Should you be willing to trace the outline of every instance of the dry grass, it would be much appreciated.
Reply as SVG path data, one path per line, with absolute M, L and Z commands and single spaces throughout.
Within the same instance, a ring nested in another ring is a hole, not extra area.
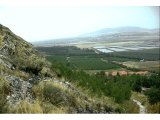
M 44 113 L 71 113 L 72 109 L 75 108 L 79 107 L 79 105 L 83 104 L 81 100 L 73 93 L 66 88 L 62 85 L 60 83 L 56 83 L 52 81 L 43 81 L 33 87 L 33 91 L 36 97 L 40 102 L 41 100 L 41 106 L 42 108 Z
M 36 96 L 36 97 L 40 102 L 40 106 L 42 107 L 43 113 L 57 113 L 55 114 L 64 113 L 77 113 L 75 112 L 79 109 L 82 109 L 82 111 L 86 111 L 89 109 L 87 108 L 92 108 L 94 110 L 98 112 L 100 111 L 102 107 L 110 112 L 119 107 L 118 104 L 114 103 L 112 99 L 107 97 L 101 98 L 97 96 L 91 96 L 86 90 L 85 92 L 81 89 L 79 89 L 79 91 L 83 91 L 83 96 L 75 94 L 75 92 L 70 89 L 63 86 L 62 84 L 53 82 L 54 81 L 43 81 L 33 87 L 33 90 Z M 89 100 L 85 100 L 84 96 L 88 96 L 86 98 Z M 47 90 L 47 94 L 46 92 Z
M 3 44 L 3 38 L 0 34 L 0 48 Z
M 130 61 L 126 62 L 122 62 L 122 64 L 128 67 L 133 68 L 143 69 L 150 70 L 150 69 L 153 70 L 151 69 L 156 69 L 160 67 L 159 63 L 160 61 L 149 61 L 139 62 Z
M 148 104 L 147 107 L 147 112 L 150 113 L 160 113 L 160 103 L 153 105 Z
M 132 94 L 131 99 L 135 99 L 139 101 L 143 104 L 147 103 L 148 102 L 147 98 L 148 97 L 143 94 L 136 92 L 132 92 Z
M 8 81 L 7 81 L 3 78 L 1 76 L 0 81 L 0 113 L 4 111 L 5 107 L 5 106 L 7 102 L 6 98 L 9 93 L 10 93 L 11 89 L 11 88 Z
M 43 113 L 48 114 L 60 114 L 69 113 L 69 111 L 68 107 L 64 106 L 63 107 L 61 106 L 57 106 L 59 107 L 55 106 L 49 102 L 42 102 L 41 104 L 43 111 Z
M 20 78 L 24 80 L 28 80 L 29 78 L 29 73 L 27 73 L 17 70 L 15 70 L 14 74 L 15 76 Z
M 111 109 L 109 110 L 113 109 L 111 110 L 119 109 L 121 107 L 118 103 L 114 102 L 113 98 L 106 96 L 105 95 L 99 96 L 95 94 L 91 94 L 89 90 L 84 89 L 80 87 L 79 88 L 77 83 L 74 83 L 75 87 L 76 85 L 78 89 L 81 93 L 83 93 L 84 96 L 88 96 L 87 97 L 90 102 L 89 101 L 88 105 L 91 106 L 96 110 L 100 109 L 98 108 L 100 107 L 96 105 L 100 105 L 100 106 L 105 108 L 106 109 Z M 82 107 L 86 107 L 84 106 L 87 104 L 83 103 L 81 105 Z M 80 103 L 82 102 L 81 98 L 79 98 Z M 112 112 L 110 111 L 108 110 L 108 112 Z
M 40 105 L 39 101 L 36 101 L 32 104 L 24 100 L 25 101 L 22 101 L 17 105 L 16 106 L 11 108 L 9 106 L 8 108 L 8 112 L 11 113 L 21 113 L 26 114 L 39 113 L 43 113 L 43 111 Z
M 135 99 L 141 102 L 143 106 L 144 104 L 147 110 L 147 113 L 160 113 L 160 103 L 158 104 L 153 105 L 149 104 L 149 102 L 147 96 L 146 96 L 143 94 L 135 92 L 132 92 L 132 97 L 130 98 Z
M 128 113 L 133 113 L 131 114 L 135 113 L 139 113 L 139 106 L 135 103 L 131 101 L 126 101 L 126 102 L 120 105 L 120 110 L 121 108 L 123 112 Z

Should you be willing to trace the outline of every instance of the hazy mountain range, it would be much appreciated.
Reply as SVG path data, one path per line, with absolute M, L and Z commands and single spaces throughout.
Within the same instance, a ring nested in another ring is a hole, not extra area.
M 151 33 L 149 32 L 158 32 L 158 29 L 149 29 L 138 27 L 118 27 L 116 28 L 106 28 L 98 30 L 97 31 L 85 34 L 81 35 L 84 36 L 89 36 L 87 37 L 92 36 L 96 36 L 107 35 L 119 33 L 132 33 L 136 32 L 137 34 L 137 32 L 142 33 L 147 32 Z
M 159 37 L 159 29 L 157 28 L 153 29 L 149 29 L 137 27 L 118 27 L 116 28 L 105 28 L 98 30 L 97 31 L 84 34 L 81 35 L 76 37 L 71 38 L 55 39 L 46 40 L 42 41 L 34 42 L 32 43 L 36 46 L 51 46 L 64 44 L 64 45 L 68 44 L 86 42 L 100 42 L 109 41 L 130 40 L 140 40 L 144 39 L 148 40 L 152 39 L 157 40 Z

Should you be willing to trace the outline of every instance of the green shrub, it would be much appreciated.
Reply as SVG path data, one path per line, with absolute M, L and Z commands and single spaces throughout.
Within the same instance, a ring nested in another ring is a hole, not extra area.
M 159 89 L 152 87 L 151 89 L 147 90 L 145 94 L 148 96 L 149 102 L 151 105 L 158 104 L 156 103 L 160 102 L 160 89 Z
M 43 102 L 49 102 L 53 104 L 51 105 L 58 106 L 63 106 L 61 105 L 66 106 L 73 105 L 75 103 L 75 99 L 73 99 L 73 95 L 72 97 L 70 93 L 69 95 L 69 92 L 68 92 L 60 85 L 56 83 L 54 83 L 50 81 L 45 81 L 47 82 L 40 82 L 37 86 L 36 84 L 33 88 L 33 91 L 37 99 L 41 100 Z
M 44 87 L 44 89 L 43 94 L 46 101 L 50 101 L 53 105 L 60 105 L 64 103 L 64 105 L 66 101 L 64 100 L 67 99 L 68 99 L 66 95 L 62 93 L 64 92 L 59 88 L 57 86 L 53 86 L 53 85 L 49 83 L 50 84 L 47 83 Z
M 11 88 L 8 81 L 7 82 L 4 78 L 0 78 L 0 113 L 4 112 L 4 109 L 6 108 L 4 108 L 7 102 L 6 98 L 7 96 L 7 94 L 8 96 L 11 90 Z

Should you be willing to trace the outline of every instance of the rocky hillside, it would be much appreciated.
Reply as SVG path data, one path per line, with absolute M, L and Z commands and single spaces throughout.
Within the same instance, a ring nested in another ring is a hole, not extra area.
M 79 90 L 72 84 L 66 81 L 64 81 L 58 78 L 51 69 L 51 65 L 38 51 L 34 49 L 32 45 L 13 33 L 13 32 L 6 27 L 0 24 L 0 113 L 108 113 L 115 112 L 115 108 L 111 107 L 104 102 L 96 100 L 90 98 Z
M 1 67 L 5 67 L 5 70 L 22 70 L 20 71 L 31 73 L 35 75 L 42 74 L 44 74 L 43 75 L 48 73 L 47 69 L 49 66 L 49 65 L 45 59 L 36 51 L 38 50 L 33 49 L 33 46 L 18 36 L 14 34 L 7 28 L 1 25 L 0 26 L 0 59 Z M 7 74 L 7 72 L 1 71 L 1 74 Z
M 0 87 L 1 92 L 4 91 L 3 92 L 0 97 L 0 111 L 4 111 L 2 109 L 3 105 L 9 103 L 9 105 L 14 105 L 22 100 L 26 100 L 27 99 L 29 101 L 33 100 L 33 95 L 31 94 L 32 84 L 38 82 L 36 81 L 44 79 L 44 77 L 53 77 L 54 73 L 50 71 L 50 64 L 46 61 L 44 57 L 38 53 L 38 51 L 34 49 L 32 45 L 28 43 L 20 37 L 16 35 L 10 30 L 6 27 L 2 25 L 0 25 L 0 81 L 2 85 Z M 8 89 L 6 90 L 2 90 L 4 89 Z M 3 98 L 5 97 L 6 99 Z

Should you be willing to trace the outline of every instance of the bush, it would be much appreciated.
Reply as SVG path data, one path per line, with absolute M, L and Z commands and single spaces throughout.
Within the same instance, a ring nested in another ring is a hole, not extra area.
M 57 106 L 70 106 L 70 105 L 74 106 L 76 102 L 76 99 L 74 99 L 74 96 L 73 96 L 67 91 L 58 84 L 54 83 L 50 81 L 45 81 L 47 82 L 40 82 L 37 86 L 36 84 L 33 88 L 33 91 L 37 99 L 38 99 L 43 102 L 50 102 L 52 105 Z
M 7 94 L 8 96 L 11 90 L 11 86 L 10 88 L 9 82 L 2 78 L 0 78 L 0 113 L 4 112 L 4 108 L 7 102 L 6 98 L 7 96 Z
M 121 103 L 126 100 L 129 100 L 131 96 L 131 91 L 129 86 L 128 85 L 116 84 L 115 83 L 115 87 L 114 85 L 111 91 L 111 97 L 112 95 L 115 99 L 115 102 L 120 103 Z
M 132 86 L 133 91 L 140 92 L 142 91 L 141 85 L 137 84 L 139 83 L 134 82 Z
M 69 81 L 77 83 L 77 85 L 88 90 L 89 90 L 92 95 L 96 95 L 95 94 L 99 96 L 104 95 L 109 96 L 114 98 L 116 102 L 120 103 L 126 100 L 129 100 L 131 95 L 131 90 L 129 78 L 128 78 L 124 76 L 118 76 L 114 78 L 115 77 L 106 77 L 104 72 L 103 71 L 99 73 L 96 75 L 90 75 L 85 72 L 81 70 L 72 70 L 64 65 L 56 63 L 54 63 L 52 69 L 57 69 L 55 70 L 59 71 L 59 74 Z
M 148 90 L 147 90 L 145 94 L 148 96 L 149 100 L 149 102 L 151 105 L 156 104 L 159 102 L 160 102 L 160 90 L 156 88 L 152 88 Z
M 61 89 L 56 86 L 54 86 L 54 85 L 50 83 L 46 83 L 46 85 L 44 87 L 43 93 L 45 100 L 51 102 L 52 104 L 57 106 L 60 105 L 64 104 L 65 105 L 67 101 L 64 101 L 68 99 L 66 95 L 65 95 Z

